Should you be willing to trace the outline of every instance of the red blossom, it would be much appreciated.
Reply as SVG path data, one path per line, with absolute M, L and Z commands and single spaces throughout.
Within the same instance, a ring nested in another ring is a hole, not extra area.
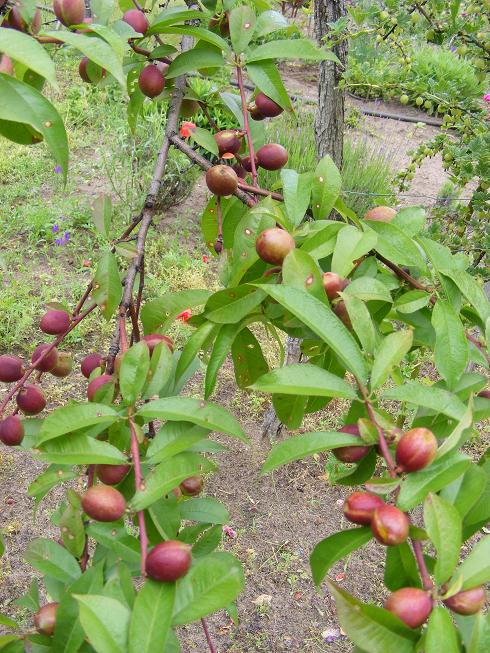
M 196 127 L 196 125 L 192 122 L 188 121 L 184 121 L 181 125 L 180 130 L 180 135 L 185 138 L 188 138 L 192 133 L 192 132 Z
M 206 255 L 203 255 L 202 258 L 202 262 L 204 263 L 208 263 L 209 259 L 210 258 Z
M 192 314 L 191 310 L 190 308 L 185 310 L 178 315 L 177 315 L 176 319 L 180 320 L 184 323 L 186 323 L 190 318 Z

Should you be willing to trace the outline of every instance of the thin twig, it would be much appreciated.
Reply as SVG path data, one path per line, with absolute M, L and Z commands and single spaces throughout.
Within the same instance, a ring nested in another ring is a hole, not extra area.
M 210 635 L 209 630 L 206 619 L 205 618 L 201 618 L 201 622 L 202 626 L 206 639 L 210 652 L 211 653 L 217 653 L 217 649 L 215 647 Z
M 392 478 L 397 478 L 396 465 L 390 453 L 383 429 L 382 429 L 377 421 L 367 390 L 363 384 L 357 379 L 357 383 L 371 421 L 376 428 L 379 436 L 379 443 L 381 451 L 388 467 L 389 473 Z
M 433 583 L 430 577 L 425 561 L 423 554 L 422 546 L 420 541 L 411 538 L 412 545 L 422 581 L 425 590 L 431 590 L 433 587 Z
M 255 154 L 248 116 L 243 78 L 241 67 L 238 64 L 236 68 L 237 78 L 237 82 L 239 87 L 241 99 L 244 128 L 248 144 L 252 177 L 253 181 L 253 186 L 257 186 L 257 172 L 255 162 Z

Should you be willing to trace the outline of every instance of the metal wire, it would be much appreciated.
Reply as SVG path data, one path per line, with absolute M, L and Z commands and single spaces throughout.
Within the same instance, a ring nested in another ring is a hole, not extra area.
M 439 201 L 437 202 L 458 201 L 471 201 L 471 197 L 444 196 L 436 196 L 413 194 L 399 194 L 394 191 L 393 193 L 373 193 L 357 191 L 342 190 L 341 192 L 347 194 L 362 196 L 381 197 L 391 197 L 395 196 L 397 198 L 416 198 L 431 199 Z

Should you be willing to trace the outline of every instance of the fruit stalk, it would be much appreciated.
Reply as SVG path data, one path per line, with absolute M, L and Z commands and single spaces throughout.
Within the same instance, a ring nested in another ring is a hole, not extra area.
M 135 486 L 137 491 L 143 489 L 143 483 L 140 458 L 139 453 L 139 448 L 137 434 L 133 416 L 130 413 L 129 418 L 129 422 L 131 438 L 131 449 L 135 473 Z M 146 572 L 146 560 L 148 548 L 148 539 L 144 515 L 144 510 L 137 512 L 141 553 L 141 567 L 142 575 L 144 576 Z
M 27 380 L 38 367 L 40 362 L 49 355 L 52 350 L 55 349 L 76 326 L 98 306 L 94 304 L 77 316 L 73 316 L 70 326 L 66 331 L 58 336 L 43 352 L 40 357 L 36 359 L 35 364 L 30 365 L 22 377 L 5 396 L 0 405 L 0 416 L 2 415 L 5 408 L 10 401 L 24 385 Z
M 379 436 L 379 445 L 389 471 L 390 476 L 393 478 L 397 478 L 396 466 L 387 444 L 383 429 L 381 428 L 376 419 L 372 405 L 369 399 L 367 390 L 361 382 L 357 380 L 358 385 L 370 419 L 376 428 Z
M 417 564 L 422 581 L 424 590 L 431 590 L 433 587 L 433 583 L 430 577 L 423 555 L 422 546 L 420 541 L 411 538 L 412 545 Z
M 248 116 L 247 106 L 242 72 L 241 68 L 238 64 L 236 68 L 237 76 L 237 80 L 240 92 L 242 107 L 242 112 L 244 125 L 249 151 L 251 170 L 253 182 L 253 186 L 257 186 L 257 172 L 255 162 L 255 154 Z

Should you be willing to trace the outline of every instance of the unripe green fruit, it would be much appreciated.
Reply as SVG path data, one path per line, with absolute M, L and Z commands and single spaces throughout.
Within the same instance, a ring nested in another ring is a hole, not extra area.
M 339 460 L 346 463 L 353 463 L 357 462 L 366 456 L 370 451 L 371 447 L 366 445 L 360 446 L 348 445 L 350 446 L 340 447 L 332 450 L 333 455 Z M 359 429 L 356 424 L 347 424 L 340 429 L 340 432 L 346 433 L 358 437 L 361 441 Z
M 343 510 L 346 517 L 351 522 L 363 525 L 370 525 L 374 511 L 377 508 L 385 504 L 382 498 L 374 494 L 359 491 L 351 494 L 345 501 Z
M 421 106 L 422 105 L 424 101 L 422 97 L 418 96 L 415 101 L 415 102 L 417 106 Z
M 37 370 L 44 372 L 50 372 L 56 366 L 58 359 L 58 353 L 56 347 L 52 348 L 52 345 L 46 344 L 40 344 L 34 351 L 31 358 L 31 362 L 33 363 Z M 45 353 L 49 348 L 49 352 L 45 354 Z
M 62 310 L 50 309 L 44 315 L 40 322 L 40 329 L 45 333 L 51 335 L 58 335 L 64 333 L 69 328 L 71 321 L 70 315 L 66 311 Z
M 288 154 L 286 149 L 282 145 L 274 143 L 263 145 L 257 152 L 257 160 L 260 167 L 271 171 L 278 170 L 286 164 L 288 160 Z
M 104 368 L 105 364 L 104 358 L 100 354 L 96 353 L 93 353 L 88 355 L 82 360 L 81 365 L 81 371 L 84 377 L 88 379 L 93 371 L 99 367 Z
M 364 220 L 378 221 L 383 222 L 391 222 L 397 214 L 396 210 L 390 207 L 386 206 L 379 206 L 369 210 L 364 216 Z
M 17 381 L 21 379 L 24 373 L 23 361 L 19 357 L 12 355 L 2 355 L 0 358 L 0 381 L 9 383 Z
M 412 472 L 422 469 L 429 465 L 434 459 L 437 453 L 438 442 L 433 432 L 425 428 L 419 427 L 407 431 L 401 438 L 398 443 L 396 450 L 396 459 L 397 463 L 403 471 Z
M 332 301 L 339 297 L 339 292 L 341 292 L 349 285 L 350 281 L 341 277 L 337 274 L 333 272 L 325 272 L 322 276 L 322 280 L 324 289 L 329 300 Z
M 224 165 L 216 165 L 207 170 L 206 177 L 206 183 L 210 191 L 217 196 L 228 196 L 233 194 L 238 188 L 238 178 L 235 172 L 231 167 Z
M 165 84 L 165 79 L 162 73 L 156 65 L 150 64 L 145 66 L 140 73 L 138 80 L 138 84 L 141 91 L 147 97 L 152 98 L 157 97 L 163 91 Z
M 266 117 L 274 117 L 278 116 L 283 112 L 283 108 L 266 95 L 261 92 L 255 97 L 255 102 L 256 106 L 261 114 Z
M 276 227 L 265 230 L 261 233 L 256 240 L 256 251 L 259 257 L 267 263 L 275 265 L 281 265 L 289 252 L 295 248 L 295 240 L 286 230 Z
M 19 392 L 16 398 L 17 405 L 26 415 L 35 415 L 43 411 L 46 405 L 46 401 L 42 390 L 36 385 L 26 384 Z
M 187 496 L 196 496 L 200 494 L 202 490 L 203 486 L 203 480 L 201 476 L 191 476 L 183 481 L 180 485 L 180 489 L 182 493 Z
M 405 624 L 411 628 L 417 628 L 424 624 L 431 612 L 433 607 L 433 603 L 431 598 L 427 592 L 419 588 L 407 587 L 396 591 L 391 594 L 386 601 L 384 607 L 402 620 Z
M 130 9 L 123 14 L 122 20 L 132 27 L 135 31 L 144 35 L 149 27 L 149 22 L 144 13 L 137 9 Z
M 443 601 L 446 606 L 455 613 L 463 615 L 471 615 L 480 611 L 486 603 L 486 595 L 483 586 L 477 586 L 477 587 L 462 591 L 448 598 Z
M 400 510 L 394 506 L 387 504 L 376 509 L 373 514 L 371 522 L 371 528 L 376 539 L 382 544 L 392 546 L 400 544 L 406 541 L 409 533 L 409 521 L 407 516 Z
M 87 396 L 89 401 L 95 401 L 97 391 L 107 384 L 112 383 L 114 379 L 113 379 L 112 375 L 104 374 L 94 378 L 89 384 L 87 388 Z M 114 389 L 112 399 L 114 398 L 115 388 Z
M 68 352 L 58 352 L 58 359 L 55 367 L 49 372 L 54 376 L 59 378 L 63 378 L 69 375 L 73 368 L 73 360 L 72 355 Z
M 156 545 L 150 552 L 147 557 L 146 564 L 146 572 L 149 577 L 157 581 L 172 582 L 177 580 L 185 575 L 188 571 L 192 562 L 191 549 L 190 545 L 174 540 L 169 540 Z
M 107 485 L 117 485 L 126 477 L 132 466 L 123 464 L 119 465 L 99 464 L 95 466 L 96 475 L 101 482 Z
M 98 484 L 90 487 L 84 494 L 82 498 L 81 504 L 84 511 L 88 516 L 97 521 L 106 522 L 116 521 L 124 515 L 126 508 L 126 503 L 123 495 L 115 488 L 106 485 Z
M 432 102 L 430 100 L 426 100 L 424 103 L 424 107 L 429 110 L 432 108 Z
M 384 10 L 380 12 L 379 16 L 381 20 L 387 20 L 389 17 L 389 13 L 386 11 Z
M 155 348 L 159 343 L 164 342 L 172 353 L 174 348 L 172 340 L 168 336 L 161 334 L 155 333 L 153 334 L 148 334 L 143 337 L 142 340 L 147 343 L 151 354 Z
M 39 633 L 50 637 L 54 632 L 56 621 L 56 615 L 59 604 L 60 603 L 54 602 L 43 605 L 34 615 L 34 621 L 35 627 Z
M 22 442 L 24 435 L 24 428 L 21 420 L 18 415 L 10 415 L 0 422 L 0 439 L 6 446 L 17 446 Z
M 53 9 L 56 16 L 61 23 L 66 26 L 77 25 L 82 23 L 85 17 L 85 4 L 84 0 L 53 0 Z
M 400 103 L 404 105 L 408 104 L 409 100 L 409 96 L 405 94 L 402 94 L 400 97 Z
M 214 138 L 217 144 L 218 148 L 219 155 L 221 156 L 226 153 L 236 154 L 240 150 L 241 144 L 241 140 L 238 135 L 237 130 L 228 129 L 230 130 L 223 130 L 215 134 Z

